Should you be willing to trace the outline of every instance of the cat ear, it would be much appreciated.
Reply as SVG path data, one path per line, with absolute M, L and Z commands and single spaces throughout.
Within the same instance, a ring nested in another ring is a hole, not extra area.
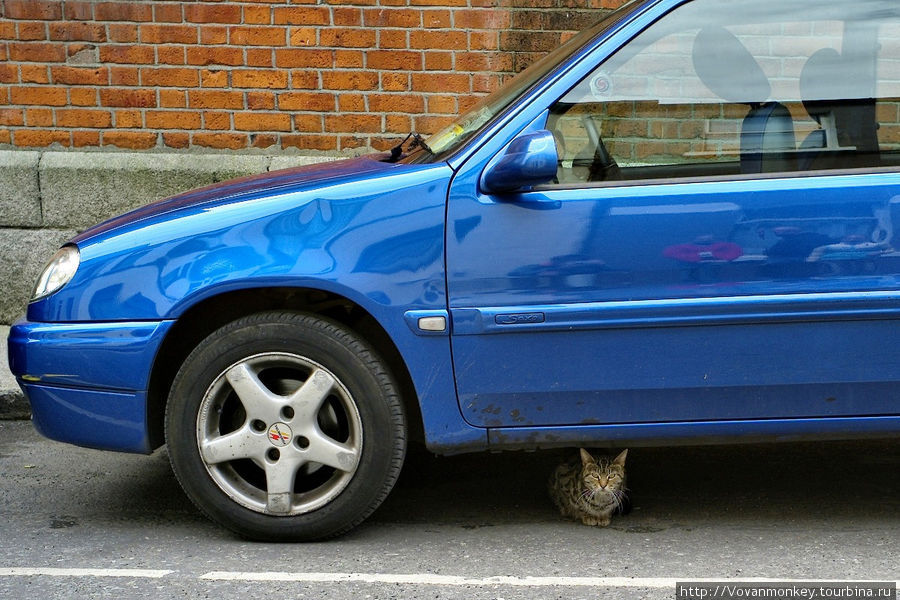
M 611 463 L 624 467 L 625 465 L 625 461 L 627 456 L 628 450 L 626 449 L 619 454 Z
M 580 452 L 582 463 L 584 465 L 593 464 L 596 462 L 589 452 L 582 448 L 581 447 Z

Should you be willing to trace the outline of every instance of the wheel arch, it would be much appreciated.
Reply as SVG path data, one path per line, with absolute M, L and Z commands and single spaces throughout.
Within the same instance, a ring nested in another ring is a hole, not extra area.
M 164 444 L 164 426 L 167 398 L 176 374 L 189 353 L 207 336 L 227 323 L 248 315 L 269 310 L 290 310 L 315 314 L 332 319 L 351 329 L 366 340 L 382 357 L 394 376 L 402 396 L 407 419 L 408 435 L 411 441 L 424 441 L 423 421 L 416 391 L 408 368 L 392 338 L 371 313 L 359 304 L 340 294 L 310 287 L 271 287 L 228 291 L 203 299 L 182 312 L 168 332 L 157 354 L 151 373 L 147 399 L 147 414 L 148 432 L 151 448 L 157 448 Z

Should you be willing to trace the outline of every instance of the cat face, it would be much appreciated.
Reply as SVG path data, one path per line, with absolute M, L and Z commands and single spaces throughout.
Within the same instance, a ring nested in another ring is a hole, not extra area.
M 627 456 L 627 449 L 611 461 L 603 457 L 598 460 L 585 450 L 581 448 L 582 469 L 581 474 L 584 488 L 589 491 L 592 496 L 605 493 L 614 494 L 623 490 L 625 483 L 625 460 Z

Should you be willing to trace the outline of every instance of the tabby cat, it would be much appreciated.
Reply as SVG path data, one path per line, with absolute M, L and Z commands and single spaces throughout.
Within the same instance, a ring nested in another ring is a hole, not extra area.
M 576 460 L 560 464 L 552 474 L 548 483 L 548 490 L 552 500 L 564 517 L 581 520 L 583 524 L 591 526 L 608 526 L 614 511 L 625 512 L 627 500 L 625 492 L 626 488 L 625 462 L 627 450 L 623 451 L 612 461 L 605 457 L 595 458 L 586 450 L 580 449 L 580 462 Z

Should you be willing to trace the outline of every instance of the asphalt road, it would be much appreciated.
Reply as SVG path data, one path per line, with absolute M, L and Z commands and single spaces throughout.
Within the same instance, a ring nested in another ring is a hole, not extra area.
M 0 422 L 0 597 L 195 598 L 674 598 L 674 579 L 729 578 L 900 580 L 900 444 L 898 440 L 694 448 L 632 449 L 629 455 L 629 482 L 636 509 L 602 530 L 564 521 L 555 514 L 544 491 L 546 476 L 563 454 L 559 452 L 468 455 L 442 458 L 414 452 L 397 486 L 383 507 L 360 528 L 337 540 L 315 544 L 268 544 L 243 541 L 204 519 L 181 493 L 162 450 L 149 457 L 85 450 L 44 440 L 25 422 Z

